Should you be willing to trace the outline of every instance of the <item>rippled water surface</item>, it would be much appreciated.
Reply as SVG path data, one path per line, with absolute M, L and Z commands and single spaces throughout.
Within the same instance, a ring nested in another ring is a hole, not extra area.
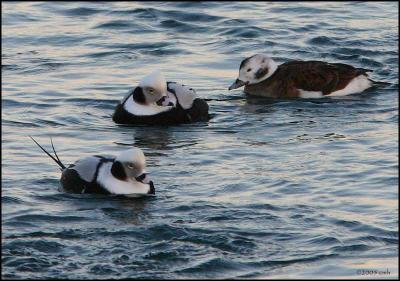
M 359 277 L 359 269 L 389 271 L 392 278 L 398 275 L 398 6 L 396 2 L 313 3 L 212 2 L 208 3 L 106 2 L 2 2 L 2 276 L 8 278 L 178 278 Z M 245 97 L 240 90 L 228 92 L 227 88 L 236 77 L 240 60 L 255 53 L 267 53 L 280 63 L 293 59 L 340 62 L 373 69 L 372 78 L 390 83 L 360 94 L 339 98 L 312 100 L 271 100 Z M 156 197 L 143 199 L 63 194 L 58 191 L 59 169 L 28 139 L 30 134 L 47 147 L 51 135 L 62 161 L 70 163 L 81 157 L 99 153 L 116 154 L 133 145 L 143 149 L 156 187 Z M 126 92 L 153 69 L 161 69 L 169 80 L 182 82 L 195 88 L 200 96 L 209 99 L 211 122 L 167 127 L 118 127 L 110 120 L 113 109 Z

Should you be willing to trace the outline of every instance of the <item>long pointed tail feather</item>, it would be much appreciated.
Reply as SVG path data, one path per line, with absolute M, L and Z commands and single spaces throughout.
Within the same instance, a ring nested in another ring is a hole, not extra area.
M 391 84 L 392 83 L 381 81 L 376 81 L 368 78 L 369 81 L 373 83 L 373 85 L 378 86 L 378 85 L 385 86 L 390 86 Z
M 55 154 L 56 158 L 44 149 L 32 136 L 29 136 L 43 152 L 44 152 L 54 161 L 58 164 L 61 169 L 62 170 L 66 169 L 65 165 L 62 163 L 57 154 L 54 148 L 54 146 L 51 138 L 51 141 L 52 147 Z
M 58 162 L 62 164 L 62 163 L 58 156 L 54 147 L 54 145 L 51 137 L 50 137 L 52 148 L 56 158 L 57 158 Z
M 365 72 L 373 72 L 373 70 L 364 68 L 356 68 L 359 70 Z

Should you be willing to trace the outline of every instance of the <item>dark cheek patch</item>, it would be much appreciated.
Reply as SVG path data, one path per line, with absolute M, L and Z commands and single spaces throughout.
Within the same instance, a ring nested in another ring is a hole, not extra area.
M 268 73 L 268 67 L 264 67 L 266 68 L 260 68 L 255 74 L 255 78 L 258 79 L 262 78 L 264 76 Z
M 114 177 L 122 181 L 125 181 L 127 178 L 127 176 L 124 169 L 122 163 L 118 161 L 114 162 L 111 168 L 111 172 Z
M 134 91 L 132 96 L 133 96 L 134 101 L 140 104 L 145 104 L 146 102 L 145 96 L 143 92 L 143 89 L 140 87 L 136 87 Z

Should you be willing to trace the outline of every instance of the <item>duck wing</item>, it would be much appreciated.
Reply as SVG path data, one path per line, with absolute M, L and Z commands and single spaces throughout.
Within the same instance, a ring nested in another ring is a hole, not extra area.
M 189 109 L 192 107 L 194 100 L 198 98 L 198 97 L 194 89 L 188 86 L 174 82 L 167 82 L 167 90 L 175 95 L 178 102 L 183 109 Z

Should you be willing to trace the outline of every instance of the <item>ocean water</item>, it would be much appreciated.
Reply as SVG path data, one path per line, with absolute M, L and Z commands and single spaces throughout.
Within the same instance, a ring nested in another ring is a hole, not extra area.
M 289 3 L 247 2 L 73 2 L 2 2 L 2 278 L 273 278 L 398 277 L 398 2 Z M 359 94 L 339 98 L 279 100 L 246 97 L 240 90 L 228 91 L 228 86 L 236 79 L 240 60 L 256 53 L 267 53 L 279 63 L 294 59 L 340 62 L 375 70 L 370 77 L 389 84 Z M 141 147 L 147 158 L 148 168 L 156 187 L 156 197 L 139 199 L 104 196 L 64 194 L 58 191 L 60 173 L 56 165 L 37 148 L 27 135 L 31 135 L 49 149 L 51 136 L 64 164 L 94 154 L 116 154 L 132 146 Z M 155 69 L 161 70 L 170 81 L 177 81 L 193 87 L 201 97 L 209 99 L 210 113 L 214 116 L 209 122 L 175 126 L 130 127 L 118 126 L 112 122 L 111 116 L 117 103 L 142 77 Z

